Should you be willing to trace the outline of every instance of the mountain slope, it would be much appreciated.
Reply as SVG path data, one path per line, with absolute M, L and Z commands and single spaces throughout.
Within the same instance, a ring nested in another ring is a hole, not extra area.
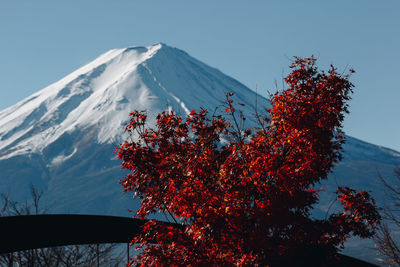
M 0 112 L 0 160 L 29 152 L 40 153 L 50 144 L 61 138 L 63 134 L 89 128 L 98 127 L 97 142 L 106 143 L 121 137 L 121 122 L 126 121 L 128 113 L 134 109 L 147 109 L 156 115 L 160 110 L 170 107 L 182 113 L 186 113 L 193 108 L 198 108 L 198 103 L 204 107 L 213 109 L 223 101 L 225 92 L 229 90 L 237 91 L 238 96 L 241 100 L 250 104 L 255 101 L 255 94 L 243 85 L 187 55 L 185 52 L 162 44 L 158 44 L 147 48 L 140 47 L 112 50 L 102 55 L 95 60 L 57 82 L 47 87 L 28 98 L 7 109 Z
M 24 100 L 0 112 L 0 162 L 1 176 L 0 192 L 11 192 L 18 200 L 25 200 L 30 182 L 46 190 L 46 202 L 57 212 L 74 212 L 102 214 L 126 214 L 128 206 L 118 182 L 123 175 L 120 169 L 120 164 L 113 153 L 115 146 L 126 138 L 123 134 L 124 125 L 128 121 L 130 112 L 136 109 L 148 111 L 149 122 L 162 110 L 170 108 L 183 115 L 193 109 L 206 108 L 212 111 L 223 102 L 227 91 L 234 91 L 241 102 L 245 104 L 250 114 L 254 113 L 252 107 L 258 97 L 255 93 L 235 80 L 191 57 L 183 51 L 159 43 L 149 47 L 135 47 L 111 50 L 57 82 L 41 90 Z

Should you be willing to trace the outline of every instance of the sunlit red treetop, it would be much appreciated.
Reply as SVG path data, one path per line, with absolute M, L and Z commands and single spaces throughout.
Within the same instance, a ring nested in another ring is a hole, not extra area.
M 365 238 L 371 236 L 380 217 L 375 207 L 375 202 L 366 191 L 357 192 L 347 187 L 337 188 L 337 197 L 343 205 L 343 212 L 332 214 L 326 219 L 315 219 L 309 213 L 318 201 L 319 181 L 326 179 L 334 164 L 340 160 L 344 138 L 341 126 L 353 86 L 348 80 L 349 75 L 339 75 L 333 66 L 327 73 L 318 71 L 314 58 L 305 59 L 297 58 L 291 66 L 292 72 L 285 78 L 287 89 L 271 95 L 272 108 L 266 110 L 265 117 L 257 113 L 258 129 L 241 129 L 240 117 L 232 100 L 232 94 L 228 94 L 224 110 L 225 116 L 210 116 L 206 110 L 193 111 L 184 119 L 172 112 L 164 112 L 158 115 L 155 129 L 146 129 L 146 112 L 132 111 L 130 123 L 125 129 L 135 137 L 119 147 L 119 157 L 122 161 L 122 167 L 131 171 L 121 183 L 126 191 L 134 191 L 141 198 L 141 207 L 135 214 L 142 218 L 159 211 L 183 227 L 174 227 L 152 219 L 145 225 L 143 234 L 132 240 L 142 248 L 141 253 L 133 261 L 142 265 L 163 266 L 229 266 L 234 265 L 287 266 L 323 264 L 334 257 L 346 239 L 353 235 Z

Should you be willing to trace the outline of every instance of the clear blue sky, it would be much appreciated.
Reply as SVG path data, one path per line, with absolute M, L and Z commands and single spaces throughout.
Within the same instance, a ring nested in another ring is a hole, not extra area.
M 204 0 L 200 1 L 180 0 L 116 0 L 112 1 L 90 0 L 68 0 L 62 1 L 46 0 L 0 0 L 0 109 L 4 109 L 64 76 L 109 49 L 140 45 L 149 45 L 160 42 L 183 49 L 191 55 L 237 79 L 252 89 L 256 89 L 265 95 L 267 90 L 274 91 L 274 80 L 280 84 L 282 73 L 287 74 L 291 56 L 317 56 L 321 66 L 326 67 L 331 63 L 343 70 L 347 65 L 357 70 L 352 80 L 356 87 L 350 109 L 351 113 L 345 120 L 345 131 L 350 135 L 366 141 L 400 150 L 400 90 L 398 81 L 400 60 L 400 0 L 375 1 L 371 0 L 300 1 L 234 0 Z

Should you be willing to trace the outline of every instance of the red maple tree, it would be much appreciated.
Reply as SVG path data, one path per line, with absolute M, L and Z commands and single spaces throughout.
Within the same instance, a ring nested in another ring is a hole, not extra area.
M 291 66 L 292 72 L 285 78 L 287 89 L 271 95 L 272 108 L 267 110 L 266 117 L 256 116 L 259 123 L 259 129 L 241 129 L 237 112 L 232 101 L 232 94 L 227 95 L 226 112 L 228 116 L 209 116 L 206 110 L 193 111 L 184 119 L 172 112 L 163 112 L 158 115 L 155 129 L 146 128 L 146 112 L 132 111 L 130 122 L 126 130 L 136 138 L 119 146 L 119 157 L 122 161 L 122 167 L 131 171 L 121 183 L 126 191 L 133 191 L 141 198 L 141 205 L 136 215 L 144 219 L 150 214 L 162 211 L 182 226 L 174 227 L 159 220 L 149 220 L 144 227 L 142 234 L 132 240 L 143 250 L 132 262 L 146 266 L 199 266 L 206 265 L 219 266 L 246 265 L 277 266 L 322 265 L 334 258 L 346 239 L 353 235 L 364 238 L 372 236 L 380 217 L 375 206 L 375 202 L 366 191 L 357 192 L 350 188 L 340 187 L 337 191 L 337 197 L 343 205 L 343 212 L 332 214 L 326 219 L 314 218 L 310 213 L 319 199 L 318 183 L 327 177 L 334 164 L 340 160 L 344 137 L 341 126 L 353 86 L 348 80 L 349 75 L 340 75 L 332 65 L 327 73 L 319 71 L 315 65 L 313 57 L 305 59 L 297 58 Z

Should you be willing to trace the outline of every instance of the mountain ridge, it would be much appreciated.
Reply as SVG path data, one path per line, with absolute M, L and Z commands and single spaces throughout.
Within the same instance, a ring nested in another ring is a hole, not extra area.
M 161 44 L 157 44 L 149 47 L 131 47 L 124 49 L 114 49 L 109 51 L 58 81 L 14 105 L 0 112 L 0 159 L 30 151 L 39 152 L 49 143 L 54 141 L 67 131 L 72 131 L 74 127 L 82 127 L 82 125 L 93 125 L 98 123 L 102 125 L 98 138 L 100 143 L 107 142 L 110 137 L 120 139 L 120 130 L 115 130 L 121 126 L 114 121 L 119 121 L 134 109 L 153 109 L 161 112 L 161 105 L 171 105 L 187 114 L 191 110 L 186 106 L 188 102 L 199 102 L 198 98 L 208 99 L 208 95 L 185 91 L 181 84 L 188 84 L 186 88 L 193 88 L 200 84 L 206 94 L 215 95 L 214 100 L 223 100 L 223 92 L 227 91 L 227 84 L 246 90 L 256 98 L 256 94 L 243 85 L 218 71 L 191 57 L 184 51 Z M 177 69 L 181 72 L 187 72 L 185 77 L 191 78 L 183 82 Z M 219 79 L 226 80 L 226 84 L 218 84 Z M 189 99 L 180 100 L 180 94 Z M 196 80 L 200 72 L 202 76 L 200 80 Z M 106 114 L 112 114 L 112 118 L 106 118 Z M 209 88 L 218 90 L 217 95 Z M 161 98 L 166 103 L 159 103 Z M 214 106 L 219 103 L 212 101 Z M 211 80 L 208 76 L 215 76 Z

